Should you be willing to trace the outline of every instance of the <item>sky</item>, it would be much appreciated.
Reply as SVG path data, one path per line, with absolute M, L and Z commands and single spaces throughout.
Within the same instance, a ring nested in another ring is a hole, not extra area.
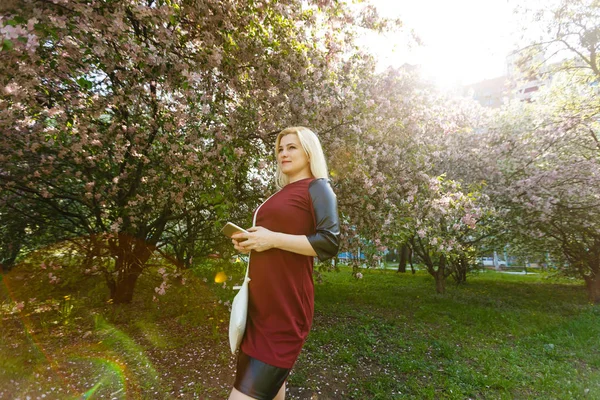
M 423 76 L 443 87 L 449 87 L 472 83 L 501 76 L 506 73 L 506 56 L 515 49 L 519 34 L 517 17 L 513 12 L 516 0 L 427 0 L 413 1 L 391 0 L 371 0 L 382 16 L 400 17 L 407 31 L 411 29 L 421 38 L 422 46 L 410 45 L 406 35 L 393 34 L 382 38 L 370 34 L 363 43 L 380 58 L 380 69 L 390 65 L 399 66 L 405 63 L 421 65 Z

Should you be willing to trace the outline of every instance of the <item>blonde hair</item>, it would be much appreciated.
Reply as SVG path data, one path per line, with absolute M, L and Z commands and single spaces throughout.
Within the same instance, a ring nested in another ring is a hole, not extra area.
M 277 159 L 277 151 L 280 145 L 281 138 L 289 134 L 296 134 L 309 160 L 310 168 L 313 177 L 318 178 L 328 178 L 328 172 L 325 158 L 320 141 L 315 133 L 311 130 L 305 127 L 287 127 L 278 134 L 275 145 L 275 155 Z M 287 185 L 289 182 L 289 178 L 281 172 L 279 163 L 277 163 L 275 178 L 276 186 L 280 189 Z

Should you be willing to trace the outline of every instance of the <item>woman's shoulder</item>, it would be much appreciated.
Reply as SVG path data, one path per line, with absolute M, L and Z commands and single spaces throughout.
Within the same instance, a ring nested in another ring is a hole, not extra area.
M 316 178 L 310 182 L 308 187 L 309 191 L 312 196 L 327 195 L 331 195 L 335 196 L 329 179 L 325 178 Z
M 310 187 L 316 186 L 331 187 L 330 180 L 327 178 L 315 178 L 310 181 L 309 186 Z

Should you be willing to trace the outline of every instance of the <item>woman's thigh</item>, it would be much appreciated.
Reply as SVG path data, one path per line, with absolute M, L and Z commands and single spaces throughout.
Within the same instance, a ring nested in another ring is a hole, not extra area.
M 290 370 L 273 366 L 260 361 L 240 352 L 238 358 L 236 376 L 234 387 L 237 391 L 251 398 L 259 400 L 273 400 L 278 394 L 289 374 Z

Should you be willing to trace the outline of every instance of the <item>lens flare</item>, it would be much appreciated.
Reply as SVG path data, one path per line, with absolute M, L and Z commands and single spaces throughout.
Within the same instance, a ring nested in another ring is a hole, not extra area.
M 96 328 L 103 339 L 102 343 L 118 351 L 125 359 L 128 365 L 142 369 L 137 372 L 142 372 L 144 377 L 152 382 L 151 383 L 158 385 L 158 374 L 147 357 L 144 354 L 144 349 L 126 334 L 107 322 L 104 318 L 100 316 L 95 317 Z
M 227 276 L 224 272 L 220 271 L 222 272 L 218 272 L 215 277 L 215 283 L 222 283 L 226 281 L 227 280 Z
M 115 389 L 111 395 L 125 391 L 126 393 L 126 381 L 125 366 L 113 360 L 102 358 L 88 358 L 85 360 L 89 360 L 103 368 L 106 371 L 101 379 L 90 389 L 81 395 L 81 399 L 90 399 L 98 389 L 104 386 L 109 386 L 113 389 Z
M 93 395 L 104 382 L 104 379 L 94 385 L 93 387 L 83 394 L 82 393 L 81 399 L 88 399 L 92 397 Z
M 52 370 L 59 378 L 63 383 L 66 389 L 71 392 L 77 393 L 76 388 L 71 383 L 68 378 L 60 369 L 58 364 L 48 353 L 35 335 L 33 325 L 28 315 L 24 314 L 23 310 L 18 310 L 19 318 L 20 321 L 23 326 L 27 340 L 32 347 L 35 354 L 38 354 L 44 357 Z M 0 273 L 0 280 L 6 289 L 9 296 L 13 302 L 17 303 L 17 299 L 14 295 L 9 283 L 7 279 L 5 279 L 4 274 Z

